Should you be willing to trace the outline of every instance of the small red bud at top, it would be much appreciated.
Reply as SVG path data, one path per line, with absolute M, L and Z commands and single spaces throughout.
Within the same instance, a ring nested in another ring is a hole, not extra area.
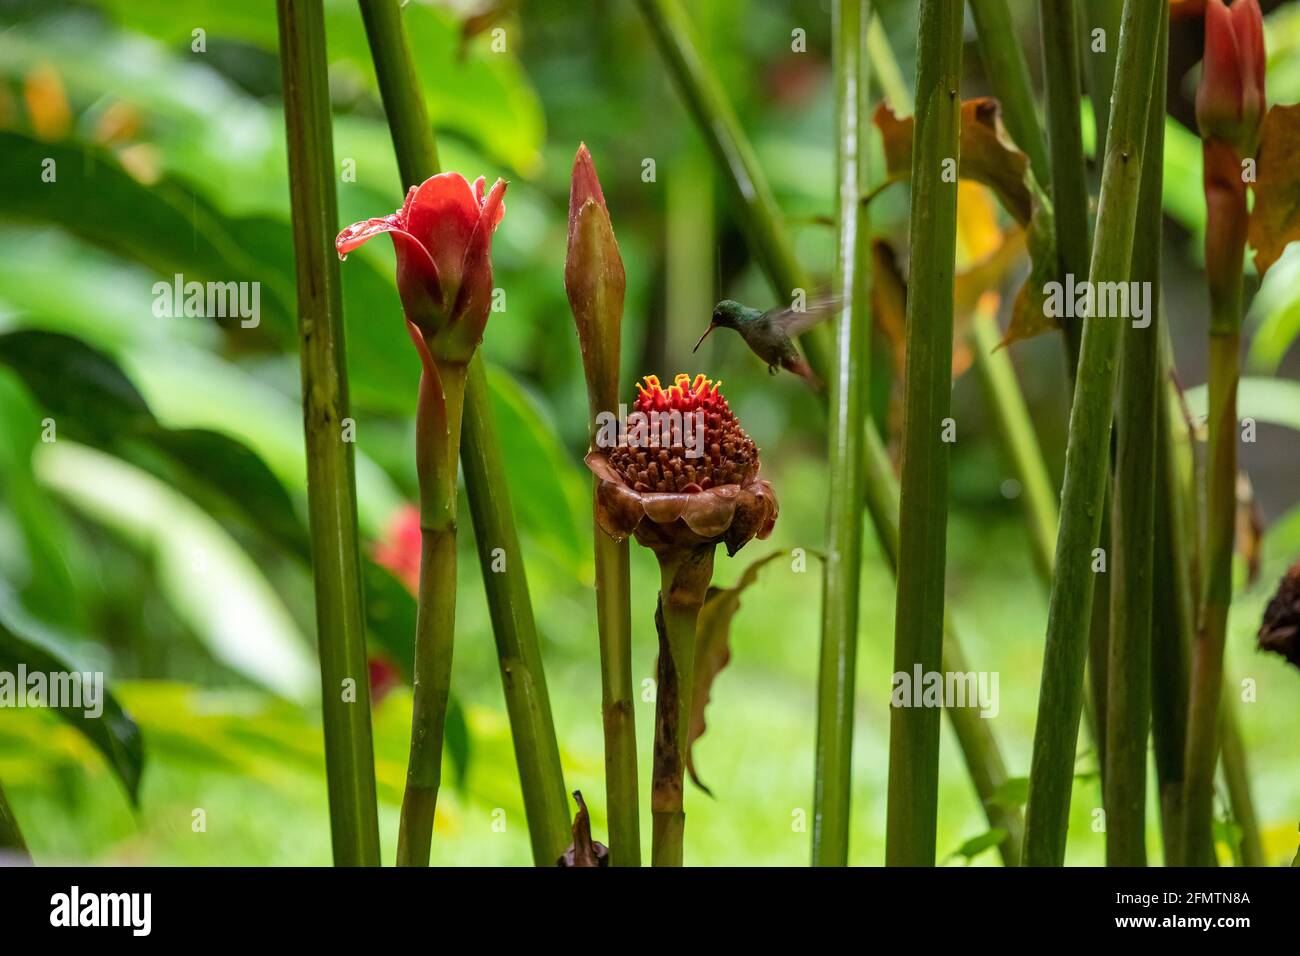
M 1230 10 L 1221 0 L 1207 0 L 1205 12 L 1205 48 L 1201 77 L 1196 96 L 1196 115 L 1202 138 L 1221 140 L 1233 144 L 1242 155 L 1253 155 L 1257 142 L 1259 126 L 1265 109 L 1265 57 L 1262 16 L 1257 0 L 1235 0 Z

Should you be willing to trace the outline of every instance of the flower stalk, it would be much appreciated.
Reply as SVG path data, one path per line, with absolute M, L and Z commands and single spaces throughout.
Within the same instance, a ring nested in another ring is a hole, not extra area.
M 659 645 L 651 799 L 652 821 L 652 865 L 658 867 L 678 867 L 682 866 L 685 817 L 683 803 L 684 771 L 692 709 L 697 623 L 712 575 L 715 545 L 656 550 L 661 573 L 661 587 L 656 614 Z
M 565 284 L 581 347 L 589 404 L 589 427 L 594 435 L 599 414 L 617 409 L 619 392 L 620 334 L 625 288 L 625 273 L 600 184 L 589 152 L 583 143 L 575 156 L 571 184 Z M 640 866 L 640 844 L 637 760 L 631 658 L 630 583 L 629 545 L 604 534 L 593 518 L 598 630 L 600 650 L 607 812 L 612 866 Z M 593 480 L 593 509 L 599 481 Z
M 490 412 L 487 378 L 482 359 L 474 353 L 466 365 L 460 457 L 499 662 L 534 861 L 538 866 L 551 866 L 570 841 L 571 821 L 538 637 L 506 481 L 504 457 Z M 439 171 L 437 150 L 423 99 L 415 82 L 414 64 L 398 0 L 361 0 L 360 6 L 403 183 L 419 182 Z M 505 570 L 497 572 L 499 554 L 504 554 Z
M 960 99 L 963 5 L 959 0 L 924 0 L 920 8 L 911 198 L 911 255 L 906 324 L 906 361 L 894 663 L 894 672 L 939 672 L 942 666 L 949 446 L 942 435 L 950 413 L 957 184 L 943 174 L 945 163 L 957 163 L 960 149 Z M 891 713 L 886 843 L 886 865 L 934 865 L 938 803 L 939 713 L 934 708 L 894 708 Z
M 1232 562 L 1235 538 L 1238 422 L 1236 405 L 1240 363 L 1244 255 L 1248 220 L 1247 191 L 1241 160 L 1254 155 L 1264 104 L 1264 55 L 1262 16 L 1256 0 L 1237 0 L 1229 10 L 1220 0 L 1209 0 L 1206 6 L 1206 40 L 1202 75 L 1196 98 L 1197 121 L 1202 133 L 1207 221 L 1205 255 L 1210 302 L 1208 447 L 1205 546 L 1205 578 L 1200 630 L 1194 645 L 1185 770 L 1183 863 L 1209 866 L 1215 859 L 1212 827 L 1214 774 L 1219 748 L 1219 729 L 1227 623 L 1232 594 Z
M 1030 777 L 1024 861 L 1031 866 L 1063 864 L 1095 580 L 1093 568 L 1109 468 L 1109 449 L 1120 325 L 1114 318 L 1085 317 L 1078 378 L 1072 405 L 1056 559 Z M 1125 281 L 1130 270 L 1147 124 L 1147 110 L 1164 6 L 1141 0 L 1126 0 L 1120 39 L 1116 85 L 1089 276 L 1092 281 Z
M 1047 107 L 1048 139 L 1051 161 L 1051 191 L 1056 231 L 1058 278 L 1073 275 L 1077 283 L 1086 280 L 1090 254 L 1090 221 L 1088 211 L 1088 193 L 1079 108 L 1081 97 L 1076 7 L 1074 0 L 1041 0 L 1041 31 Z M 1063 323 L 1067 355 L 1067 367 L 1071 384 L 1076 371 L 1081 343 L 1081 321 L 1066 318 Z
M 618 542 L 633 536 L 656 555 L 662 573 L 655 620 L 660 640 L 651 796 L 653 866 L 682 866 L 684 825 L 683 786 L 691 726 L 697 622 L 711 581 L 716 544 L 725 543 L 730 556 L 754 538 L 769 537 L 777 516 L 777 503 L 771 486 L 759 476 L 759 452 L 737 421 L 716 385 L 701 374 L 692 379 L 683 373 L 665 390 L 655 375 L 638 384 L 638 397 L 626 431 L 612 447 L 594 447 L 585 460 L 597 480 L 596 515 L 601 530 Z M 685 428 L 703 427 L 702 455 L 688 454 L 684 442 Z M 667 434 L 641 438 L 643 425 L 667 419 Z M 642 423 L 633 427 L 633 415 Z
M 330 237 L 338 224 L 323 12 L 320 0 L 279 0 L 277 7 L 284 94 L 297 283 L 303 408 L 308 470 L 308 493 L 333 856 L 336 865 L 379 865 L 380 856 L 364 613 L 359 556 L 353 444 L 342 439 L 342 423 L 349 415 L 343 319 L 338 265 L 330 251 Z
M 1132 262 L 1132 280 L 1150 287 L 1149 324 L 1143 328 L 1129 322 L 1124 327 L 1118 391 L 1116 467 L 1114 476 L 1109 644 L 1104 793 L 1107 863 L 1112 866 L 1146 866 L 1146 771 L 1152 688 L 1154 520 L 1157 446 L 1161 356 L 1161 317 L 1160 312 L 1163 161 L 1168 30 L 1162 24 L 1159 49 L 1153 77 Z
M 866 378 L 869 367 L 869 279 L 865 272 L 870 231 L 865 208 L 859 200 L 866 187 L 868 104 L 866 54 L 867 6 L 866 0 L 837 0 L 833 9 L 837 111 L 838 245 L 831 294 L 840 305 L 836 319 L 835 373 L 830 379 L 828 446 L 830 481 L 827 524 L 827 555 L 823 579 L 822 620 L 812 850 L 812 865 L 847 866 L 850 823 L 851 758 L 862 545 L 863 439 L 867 397 Z

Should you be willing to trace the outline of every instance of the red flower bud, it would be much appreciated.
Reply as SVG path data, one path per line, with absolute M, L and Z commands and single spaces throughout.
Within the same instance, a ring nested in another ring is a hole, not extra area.
M 1265 110 L 1265 58 L 1262 16 L 1257 0 L 1235 0 L 1230 10 L 1221 0 L 1208 0 L 1205 12 L 1205 49 L 1201 77 L 1196 96 L 1196 116 L 1203 139 L 1218 139 L 1234 145 L 1242 155 L 1253 155 L 1257 142 L 1259 126 Z
M 485 178 L 479 177 L 472 186 L 459 173 L 442 173 L 409 190 L 402 208 L 393 214 L 352 224 L 337 235 L 336 248 L 341 258 L 376 235 L 387 232 L 393 239 L 397 261 L 397 284 L 406 318 L 421 332 L 435 358 L 451 362 L 467 362 L 481 340 L 491 303 L 492 275 L 490 255 L 491 237 L 504 214 L 503 195 L 507 184 L 499 178 L 485 196 Z

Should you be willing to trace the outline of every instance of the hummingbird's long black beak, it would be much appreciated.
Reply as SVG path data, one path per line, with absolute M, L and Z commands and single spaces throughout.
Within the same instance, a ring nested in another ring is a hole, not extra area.
M 717 323 L 711 322 L 709 326 L 697 342 L 692 351 L 696 352 L 704 340 L 714 329 L 718 327 Z

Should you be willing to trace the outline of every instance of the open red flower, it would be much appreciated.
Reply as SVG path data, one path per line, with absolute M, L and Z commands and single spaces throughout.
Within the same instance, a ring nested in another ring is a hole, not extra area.
M 754 537 L 766 538 L 772 531 L 779 510 L 772 486 L 759 476 L 759 451 L 741 427 L 716 385 L 704 376 L 677 375 L 674 385 L 664 389 L 656 376 L 646 376 L 639 388 L 634 412 L 646 417 L 635 423 L 629 414 L 627 433 L 612 445 L 601 442 L 585 459 L 591 471 L 599 478 L 596 515 L 602 530 L 619 541 L 634 533 L 642 544 L 653 549 L 723 543 L 732 555 Z
M 380 233 L 390 234 L 396 251 L 398 288 L 406 318 L 421 332 L 434 357 L 449 362 L 467 362 L 481 340 L 492 301 L 491 237 L 504 215 L 503 195 L 507 184 L 499 178 L 487 192 L 483 176 L 472 185 L 459 173 L 442 173 L 409 190 L 402 208 L 393 214 L 352 224 L 337 235 L 336 246 L 340 258 Z
M 1230 9 L 1220 0 L 1208 0 L 1205 11 L 1205 45 L 1202 72 L 1196 95 L 1196 115 L 1202 138 L 1222 140 L 1235 146 L 1242 155 L 1254 155 L 1260 122 L 1266 109 L 1265 94 L 1265 55 L 1262 16 L 1257 0 L 1235 0 Z

